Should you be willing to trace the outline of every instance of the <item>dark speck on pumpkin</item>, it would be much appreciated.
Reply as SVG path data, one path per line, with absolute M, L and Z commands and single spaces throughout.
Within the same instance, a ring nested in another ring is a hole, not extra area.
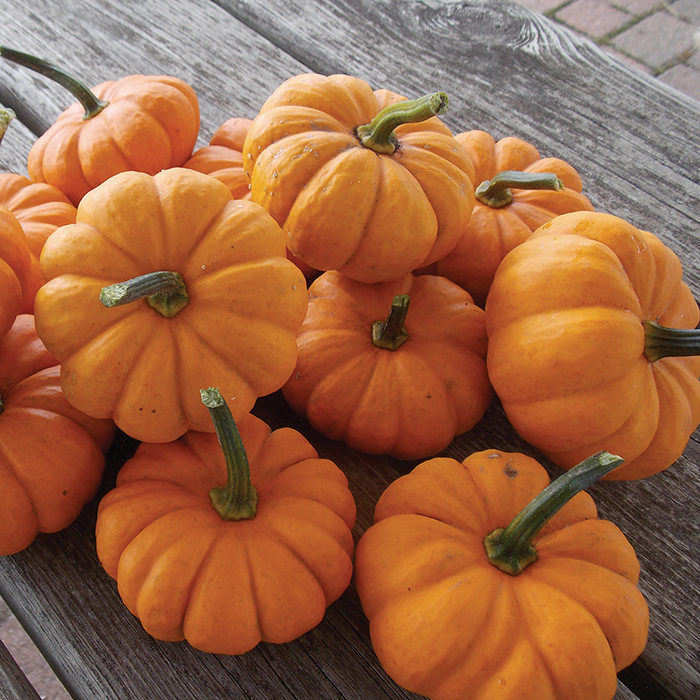
M 517 477 L 518 473 L 517 469 L 516 469 L 510 464 L 506 464 L 503 469 L 503 473 L 509 478 L 513 478 Z

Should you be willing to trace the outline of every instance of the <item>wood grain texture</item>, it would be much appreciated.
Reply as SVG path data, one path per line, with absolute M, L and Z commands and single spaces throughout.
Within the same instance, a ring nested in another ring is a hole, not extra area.
M 16 4 L 1 0 L 0 43 L 42 55 L 80 75 L 90 85 L 132 73 L 173 74 L 191 83 L 198 93 L 202 115 L 201 144 L 230 116 L 253 117 L 267 95 L 285 79 L 300 72 L 349 73 L 413 97 L 439 88 L 449 93 L 452 107 L 444 119 L 453 130 L 485 129 L 498 138 L 514 134 L 534 144 L 544 156 L 559 156 L 575 166 L 594 205 L 657 234 L 679 254 L 694 295 L 700 296 L 698 245 L 700 214 L 700 104 L 613 61 L 591 44 L 512 3 L 397 0 L 265 0 L 260 2 L 187 0 L 181 2 L 73 0 L 59 4 L 44 0 Z M 94 523 L 98 496 L 65 532 L 41 537 L 26 551 L 0 561 L 0 591 L 74 697 L 87 699 L 236 698 L 342 698 L 349 700 L 416 697 L 398 688 L 380 668 L 370 646 L 366 623 L 353 585 L 329 610 L 320 626 L 289 646 L 262 645 L 240 658 L 200 654 L 184 643 L 166 644 L 150 639 L 120 602 L 115 584 L 102 571 L 94 551 Z M 700 563 L 696 505 L 700 500 L 700 447 L 696 434 L 676 466 L 642 482 L 596 484 L 591 490 L 602 516 L 614 521 L 630 539 L 642 562 L 641 588 L 650 605 L 652 624 L 648 648 L 634 665 L 621 673 L 617 700 L 669 698 L 691 700 L 700 696 Z M 275 395 L 259 402 L 254 411 L 274 428 L 289 425 L 303 432 L 320 452 L 343 467 L 358 505 L 356 540 L 371 523 L 374 504 L 385 486 L 416 463 L 362 455 L 317 434 Z M 43 78 L 4 62 L 0 63 L 0 101 L 18 113 L 0 148 L 0 169 L 21 172 L 34 136 L 43 132 L 71 99 Z M 476 429 L 456 439 L 444 454 L 461 460 L 475 450 L 494 448 L 542 456 L 516 436 L 496 400 Z M 134 449 L 133 442 L 121 437 L 114 446 L 101 494 L 112 486 L 117 468 Z M 552 476 L 559 470 L 543 459 Z
M 5 700 L 39 700 L 40 697 L 2 642 L 0 642 L 0 696 Z

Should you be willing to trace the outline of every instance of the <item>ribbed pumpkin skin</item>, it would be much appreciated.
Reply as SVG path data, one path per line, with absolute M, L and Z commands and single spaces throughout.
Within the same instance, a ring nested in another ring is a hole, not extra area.
M 117 173 L 135 171 L 154 175 L 164 169 L 181 166 L 191 155 L 198 136 L 200 121 L 198 100 L 192 87 L 176 77 L 132 75 L 116 81 L 106 81 L 91 90 L 98 98 L 109 101 L 109 105 L 93 118 L 83 119 L 85 110 L 77 101 L 59 115 L 56 121 L 33 145 L 28 156 L 28 173 L 33 182 L 46 182 L 58 188 L 76 205 L 86 193 Z
M 493 394 L 486 371 L 486 352 L 485 313 L 473 304 L 469 294 L 446 279 L 434 276 L 407 276 L 401 280 L 370 285 L 355 282 L 337 272 L 326 272 L 315 280 L 309 288 L 309 308 L 297 339 L 299 351 L 296 369 L 282 389 L 286 400 L 318 430 L 333 439 L 342 440 L 359 451 L 372 454 L 390 454 L 402 459 L 417 459 L 435 455 L 447 446 L 454 437 L 474 427 L 487 409 Z M 372 325 L 388 317 L 394 295 L 406 293 L 411 297 L 405 326 L 410 339 L 394 350 L 375 346 L 372 341 Z
M 10 329 L 20 311 L 25 293 L 29 285 L 31 262 L 31 257 L 26 237 L 18 220 L 6 207 L 0 204 L 0 337 Z
M 516 577 L 500 571 L 487 560 L 483 539 L 497 528 L 505 528 L 520 510 L 549 484 L 548 474 L 535 460 L 520 454 L 488 450 L 470 455 L 463 463 L 442 457 L 427 461 L 391 484 L 377 502 L 374 525 L 365 532 L 356 547 L 355 578 L 360 599 L 369 621 L 373 647 L 384 669 L 402 687 L 435 700 L 564 700 L 611 700 L 616 693 L 616 672 L 634 662 L 646 645 L 649 622 L 648 607 L 637 586 L 640 566 L 633 548 L 615 525 L 599 519 L 591 496 L 582 491 L 560 510 L 533 540 L 539 558 Z
M 200 388 L 219 385 L 236 418 L 248 412 L 258 397 L 278 390 L 291 374 L 296 360 L 296 335 L 306 313 L 306 282 L 300 270 L 287 259 L 281 230 L 265 210 L 249 201 L 233 200 L 226 186 L 213 178 L 181 167 L 150 176 L 142 173 L 122 173 L 88 194 L 80 204 L 76 225 L 59 228 L 47 241 L 40 263 L 47 282 L 39 291 L 34 304 L 39 335 L 61 362 L 62 385 L 68 399 L 81 410 L 96 417 L 112 417 L 122 430 L 137 439 L 153 442 L 171 441 L 190 429 L 213 430 L 209 414 L 200 399 Z M 101 288 L 161 269 L 181 273 L 190 297 L 188 306 L 171 318 L 164 317 L 144 300 L 108 309 L 99 300 Z
M 44 183 L 34 183 L 26 177 L 12 173 L 2 173 L 0 177 L 0 204 L 8 208 L 20 223 L 25 234 L 31 255 L 31 260 L 28 283 L 19 313 L 33 313 L 33 305 L 36 292 L 44 282 L 39 263 L 39 258 L 45 242 L 49 235 L 61 226 L 75 222 L 76 208 L 60 190 Z
M 104 467 L 104 451 L 110 446 L 115 426 L 111 421 L 92 419 L 73 408 L 65 398 L 60 387 L 58 362 L 45 348 L 36 334 L 33 317 L 27 314 L 18 316 L 13 326 L 0 340 L 0 508 L 0 556 L 13 554 L 27 548 L 40 532 L 56 532 L 70 525 L 99 487 Z
M 297 432 L 286 427 L 270 433 L 269 426 L 250 414 L 237 422 L 250 464 L 251 481 L 258 491 L 258 512 L 252 520 L 224 521 L 212 507 L 208 491 L 227 482 L 226 466 L 215 434 L 190 432 L 177 441 L 158 445 L 143 443 L 118 474 L 117 485 L 100 503 L 96 531 L 98 557 L 108 574 L 117 580 L 121 598 L 149 634 L 164 641 L 186 640 L 197 649 L 218 654 L 244 654 L 262 641 L 281 643 L 295 639 L 320 623 L 327 607 L 343 593 L 351 581 L 355 504 L 343 472 L 329 460 L 319 459 L 315 449 Z
M 356 127 L 370 123 L 384 105 L 405 98 L 387 91 L 375 92 L 361 79 L 343 75 L 323 76 L 311 74 L 292 77 L 273 92 L 256 117 L 244 145 L 244 166 L 251 181 L 252 200 L 264 206 L 283 229 L 290 250 L 315 270 L 337 270 L 358 281 L 368 283 L 393 280 L 439 258 L 454 246 L 473 209 L 473 167 L 466 153 L 438 117 L 394 129 L 401 145 L 393 155 L 380 155 L 361 145 L 355 134 Z
M 593 206 L 585 195 L 581 194 L 582 182 L 578 173 L 571 165 L 558 158 L 542 158 L 534 146 L 516 137 L 506 137 L 497 141 L 485 131 L 475 130 L 454 135 L 465 148 L 475 167 L 475 187 L 501 172 L 511 170 L 529 173 L 554 173 L 563 182 L 565 189 L 560 191 L 512 189 L 513 201 L 504 207 L 493 208 L 477 200 L 471 217 L 455 247 L 426 270 L 420 271 L 444 276 L 466 289 L 473 297 L 476 303 L 483 308 L 495 272 L 500 262 L 507 253 L 525 240 L 537 228 L 558 215 L 579 210 L 593 211 Z
M 621 219 L 606 214 L 581 212 L 563 215 L 542 226 L 527 241 L 506 256 L 497 273 L 485 306 L 489 338 L 488 373 L 509 419 L 520 435 L 565 469 L 603 448 L 627 460 L 604 479 L 639 479 L 667 468 L 680 456 L 700 420 L 700 357 L 664 358 L 652 364 L 644 354 L 645 334 L 642 322 L 649 319 L 672 328 L 695 328 L 700 317 L 696 302 L 682 278 L 682 266 L 673 252 L 650 233 L 642 232 Z

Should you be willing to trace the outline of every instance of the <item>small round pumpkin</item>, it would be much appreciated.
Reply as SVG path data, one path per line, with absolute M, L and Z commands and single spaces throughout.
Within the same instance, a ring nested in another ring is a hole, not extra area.
M 61 362 L 61 381 L 68 400 L 88 415 L 112 419 L 131 437 L 151 442 L 171 441 L 190 429 L 211 430 L 211 419 L 198 397 L 200 387 L 218 381 L 237 418 L 250 410 L 258 397 L 278 390 L 290 376 L 296 361 L 296 336 L 307 309 L 306 282 L 300 270 L 288 260 L 281 230 L 263 208 L 249 201 L 233 200 L 227 187 L 216 179 L 186 168 L 173 168 L 155 176 L 134 172 L 119 174 L 86 195 L 79 205 L 76 224 L 59 228 L 46 242 L 40 261 L 47 282 L 36 295 L 35 312 L 40 337 Z
M 61 226 L 74 223 L 76 216 L 76 208 L 60 190 L 45 183 L 34 183 L 22 175 L 11 173 L 2 173 L 0 177 L 0 204 L 9 209 L 22 226 L 31 255 L 31 260 L 28 282 L 19 313 L 33 313 L 34 298 L 39 288 L 45 282 L 40 269 L 39 258 L 45 242 L 49 235 Z
M 536 698 L 540 700 L 611 700 L 616 693 L 618 671 L 632 663 L 645 648 L 649 624 L 648 606 L 637 586 L 640 568 L 634 549 L 614 523 L 598 519 L 594 501 L 583 489 L 623 461 L 607 453 L 597 454 L 550 484 L 546 470 L 533 459 L 521 454 L 487 450 L 473 454 L 462 462 L 439 457 L 425 462 L 391 484 L 377 502 L 374 524 L 362 535 L 355 552 L 355 579 L 362 606 L 369 620 L 372 645 L 384 669 L 401 687 L 436 700 L 465 700 L 480 698 Z
M 700 421 L 700 333 L 695 329 L 700 318 L 698 306 L 682 277 L 682 266 L 676 255 L 653 234 L 639 230 L 622 219 L 604 213 L 582 212 L 561 215 L 536 230 L 531 237 L 505 257 L 495 276 L 485 307 L 490 350 L 487 361 L 490 379 L 509 420 L 522 437 L 566 469 L 598 449 L 610 449 L 627 461 L 606 479 L 637 479 L 659 472 L 677 460 Z
M 173 443 L 162 444 L 142 443 L 117 476 L 117 486 L 104 497 L 99 506 L 96 529 L 97 553 L 107 573 L 116 579 L 122 600 L 151 636 L 164 641 L 187 640 L 194 648 L 217 654 L 244 654 L 262 641 L 282 643 L 298 638 L 321 622 L 327 607 L 343 593 L 351 581 L 355 504 L 345 476 L 333 462 L 321 458 L 301 434 L 287 427 L 273 431 L 260 419 L 248 414 L 235 424 L 218 390 L 202 391 L 218 433 L 189 432 Z
M 455 139 L 464 146 L 475 167 L 476 200 L 473 212 L 455 247 L 442 258 L 419 272 L 445 276 L 468 291 L 478 305 L 483 308 L 493 277 L 500 262 L 507 253 L 528 238 L 533 231 L 556 216 L 573 211 L 593 211 L 593 205 L 582 192 L 582 181 L 576 170 L 562 159 L 551 157 L 542 158 L 534 146 L 516 137 L 506 137 L 496 141 L 489 133 L 479 130 L 455 134 Z
M 319 431 L 364 453 L 389 454 L 402 459 L 419 459 L 438 454 L 456 436 L 474 427 L 486 410 L 493 396 L 486 369 L 487 340 L 484 311 L 474 305 L 468 293 L 445 278 L 426 275 L 370 285 L 358 283 L 333 270 L 318 277 L 309 288 L 309 308 L 297 338 L 298 356 L 296 368 L 282 390 L 287 402 Z
M 25 293 L 29 286 L 31 262 L 31 256 L 26 237 L 20 224 L 14 215 L 4 206 L 0 202 L 0 337 L 10 329 L 21 309 Z
M 38 72 L 67 88 L 78 101 L 62 112 L 51 127 L 30 148 L 27 165 L 30 178 L 35 182 L 46 182 L 58 188 L 76 205 L 88 191 L 120 172 L 138 171 L 153 175 L 164 169 L 181 166 L 191 155 L 199 133 L 200 119 L 198 99 L 192 87 L 182 80 L 172 76 L 132 75 L 104 82 L 91 89 L 61 68 L 37 57 L 0 46 L 0 56 Z
M 438 116 L 447 108 L 447 96 L 439 92 L 412 101 L 389 91 L 373 91 L 365 81 L 350 76 L 305 74 L 288 79 L 273 92 L 256 117 L 244 145 L 244 166 L 251 183 L 252 199 L 266 208 L 284 230 L 290 251 L 316 270 L 336 270 L 362 283 L 396 280 L 420 266 L 441 258 L 454 246 L 474 206 L 473 167 L 467 154 Z
M 114 432 L 114 425 L 111 421 L 93 419 L 76 410 L 64 397 L 60 386 L 58 362 L 46 349 L 37 336 L 32 315 L 18 315 L 10 331 L 0 338 L 0 556 L 16 553 L 28 547 L 40 532 L 50 533 L 62 530 L 73 522 L 87 502 L 95 495 L 100 483 L 105 463 L 104 452 L 110 445 Z

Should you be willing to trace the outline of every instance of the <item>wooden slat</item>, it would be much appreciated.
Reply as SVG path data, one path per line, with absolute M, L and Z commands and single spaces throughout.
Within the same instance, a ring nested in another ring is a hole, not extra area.
M 3 643 L 0 640 L 0 697 L 4 700 L 39 700 L 40 697 L 36 691 Z
M 307 71 L 350 73 L 413 97 L 439 87 L 449 92 L 452 107 L 445 120 L 456 132 L 480 127 L 496 136 L 517 135 L 536 145 L 543 155 L 556 155 L 572 163 L 582 175 L 585 192 L 598 207 L 658 234 L 681 256 L 691 288 L 699 295 L 698 228 L 700 217 L 700 104 L 613 62 L 592 45 L 514 4 L 493 2 L 273 0 L 255 2 L 188 0 L 173 4 L 158 0 L 115 2 L 76 0 L 59 4 L 44 0 L 15 4 L 2 0 L 1 43 L 41 54 L 93 83 L 131 73 L 170 73 L 191 82 L 201 99 L 203 144 L 228 116 L 253 116 L 268 94 L 288 76 Z M 397 688 L 385 675 L 373 655 L 354 586 L 331 608 L 321 626 L 288 646 L 263 645 L 242 657 L 217 657 L 196 652 L 184 644 L 163 644 L 149 638 L 120 602 L 114 583 L 102 573 L 94 552 L 95 500 L 66 532 L 40 538 L 28 550 L 0 562 L 0 590 L 75 698 L 291 698 L 320 697 L 353 700 L 416 697 Z M 642 482 L 598 484 L 591 489 L 603 516 L 617 522 L 635 547 L 642 563 L 641 587 L 650 604 L 652 623 L 649 645 L 640 660 L 622 674 L 617 700 L 664 698 L 687 700 L 700 696 L 700 642 L 698 634 L 700 571 L 695 506 L 700 496 L 700 450 L 696 435 L 675 467 Z M 255 411 L 273 426 L 291 425 L 308 436 L 322 455 L 336 461 L 347 474 L 358 505 L 357 539 L 371 523 L 373 506 L 384 487 L 414 465 L 383 457 L 366 457 L 317 435 L 275 396 L 260 402 Z M 0 148 L 0 167 L 10 170 L 23 166 L 33 133 L 41 133 L 71 100 L 43 78 L 4 63 L 0 65 L 0 100 L 20 115 Z M 496 402 L 472 432 L 457 439 L 444 453 L 462 459 L 476 449 L 496 448 L 539 456 L 515 434 Z M 134 446 L 128 440 L 117 442 L 101 494 L 112 485 L 116 468 Z

